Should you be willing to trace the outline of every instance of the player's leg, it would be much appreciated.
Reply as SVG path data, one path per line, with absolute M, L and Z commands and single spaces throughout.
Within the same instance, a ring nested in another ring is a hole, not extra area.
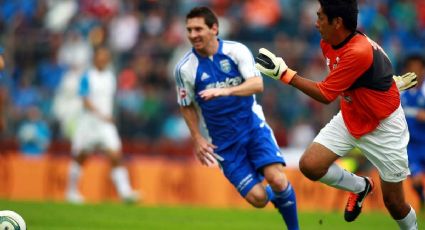
M 271 186 L 264 187 L 261 183 L 263 179 L 258 170 L 252 167 L 252 165 L 246 157 L 246 151 L 239 149 L 237 160 L 229 160 L 233 158 L 222 152 L 218 153 L 224 160 L 220 162 L 223 172 L 228 180 L 230 181 L 246 201 L 255 207 L 262 208 L 271 200 L 275 200 L 276 193 L 272 191 Z M 288 203 L 292 207 L 291 209 L 292 215 L 286 215 L 291 218 L 288 222 L 284 216 L 288 229 L 293 230 L 299 229 L 298 224 L 296 210 L 296 204 L 291 202 Z M 289 191 L 286 187 L 282 194 L 278 192 L 278 195 L 282 195 L 283 199 L 288 199 L 288 194 L 292 197 L 293 193 L 292 187 Z M 287 203 L 287 202 L 278 202 L 281 203 Z M 290 212 L 285 210 L 285 213 Z M 282 161 L 281 157 L 280 161 Z
M 341 113 L 338 113 L 320 132 L 311 145 L 307 149 L 301 158 L 299 164 L 301 172 L 308 178 L 314 181 L 319 181 L 335 188 L 351 192 L 347 204 L 345 211 L 345 219 L 348 221 L 352 221 L 360 214 L 364 198 L 368 195 L 373 187 L 373 183 L 368 178 L 360 177 L 341 168 L 341 167 L 334 163 L 339 157 L 343 156 L 354 147 L 353 142 L 355 140 L 348 132 L 343 121 Z
M 78 185 L 82 172 L 82 167 L 89 153 L 93 139 L 89 132 L 86 128 L 85 124 L 79 123 L 77 126 L 76 131 L 71 141 L 72 143 L 72 159 L 69 167 L 68 180 L 68 185 L 66 193 L 66 198 L 69 202 L 76 203 L 83 203 L 84 199 L 78 189 Z M 84 122 L 84 120 L 83 120 L 79 122 Z
M 254 166 L 257 173 L 259 177 L 263 175 L 268 183 L 269 184 L 266 188 L 267 198 L 268 197 L 279 211 L 289 229 L 299 229 L 295 193 L 286 176 L 283 171 L 285 163 L 275 139 L 272 131 L 267 124 L 262 127 L 260 127 L 253 131 L 249 142 L 246 146 L 246 151 L 247 151 L 250 164 Z
M 405 201 L 405 196 L 403 190 L 403 181 L 394 183 L 392 182 L 388 182 L 381 180 L 381 186 L 384 202 L 387 209 L 391 215 L 397 222 L 401 230 L 416 230 L 418 229 L 415 210 Z
M 138 193 L 132 189 L 130 182 L 129 175 L 127 168 L 123 166 L 122 161 L 122 155 L 120 152 L 114 151 L 109 151 L 108 155 L 110 159 L 112 168 L 111 171 L 111 178 L 114 185 L 121 199 L 127 202 L 133 203 L 134 202 L 138 201 L 140 197 L 139 193 Z
M 95 138 L 93 130 L 94 130 L 91 125 L 91 120 L 86 118 L 88 117 L 82 116 L 76 124 L 75 132 L 71 138 L 71 149 L 72 159 L 69 167 L 68 180 L 68 187 L 65 195 L 67 200 L 74 203 L 84 203 L 84 198 L 78 190 L 78 186 L 79 180 L 82 174 L 82 167 L 89 153 L 91 152 Z
M 268 202 L 268 196 L 264 187 L 261 183 L 263 179 L 262 177 L 252 165 L 248 159 L 247 152 L 245 146 L 248 140 L 247 138 L 241 138 L 242 140 L 237 141 L 226 149 L 222 149 L 215 152 L 223 159 L 219 161 L 222 171 L 225 176 L 232 184 L 237 190 L 244 199 L 254 207 L 261 208 L 265 206 Z
M 258 183 L 252 187 L 249 191 L 244 198 L 249 203 L 254 207 L 258 208 L 262 208 L 266 206 L 268 204 L 271 195 L 267 193 L 266 189 L 265 188 L 261 183 Z
M 103 126 L 102 129 L 103 136 L 101 140 L 101 145 L 105 150 L 110 160 L 112 169 L 111 170 L 111 178 L 114 185 L 121 199 L 127 202 L 136 202 L 139 198 L 139 194 L 132 189 L 130 183 L 128 170 L 123 166 L 122 159 L 121 144 L 116 127 L 109 123 Z
M 306 177 L 314 181 L 318 180 L 323 183 L 341 190 L 350 191 L 350 194 L 346 206 L 344 216 L 345 220 L 349 222 L 354 221 L 361 212 L 363 202 L 366 197 L 373 189 L 373 183 L 370 178 L 366 178 L 358 176 L 343 169 L 333 162 L 340 157 L 319 143 L 313 143 L 305 152 L 300 161 L 300 169 Z
M 378 169 L 381 180 L 381 184 L 383 195 L 384 203 L 391 215 L 397 222 L 401 229 L 417 229 L 416 224 L 416 215 L 414 211 L 405 200 L 402 183 L 410 173 L 408 166 L 407 145 L 409 141 L 409 135 L 403 111 L 400 107 L 386 119 L 382 121 L 375 131 L 363 137 L 359 143 L 359 147 L 365 155 L 375 166 Z
M 313 142 L 306 150 L 300 160 L 299 165 L 301 172 L 308 178 L 313 181 L 319 181 L 330 186 L 347 191 L 358 193 L 364 190 L 365 186 L 365 181 L 363 178 L 356 175 L 345 170 L 336 164 L 334 163 L 340 156 L 321 144 Z
M 74 155 L 72 159 L 69 167 L 68 178 L 68 185 L 66 195 L 66 197 L 69 202 L 76 203 L 83 203 L 84 199 L 80 192 L 78 188 L 79 180 L 81 176 L 82 172 L 82 167 L 87 157 L 87 154 L 83 151 L 81 151 Z
M 290 229 L 299 229 L 298 223 L 297 206 L 295 192 L 283 171 L 285 169 L 281 163 L 274 163 L 264 167 L 263 171 L 265 178 L 269 185 L 266 188 L 267 194 L 273 194 L 268 196 L 271 201 L 274 205 L 279 211 L 283 218 L 289 230 Z

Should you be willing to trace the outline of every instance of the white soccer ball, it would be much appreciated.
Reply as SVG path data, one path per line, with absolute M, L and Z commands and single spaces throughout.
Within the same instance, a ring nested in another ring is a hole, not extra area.
M 13 211 L 7 210 L 2 210 L 4 211 L 0 211 L 0 230 L 26 230 L 26 224 L 23 218 L 17 213 Z

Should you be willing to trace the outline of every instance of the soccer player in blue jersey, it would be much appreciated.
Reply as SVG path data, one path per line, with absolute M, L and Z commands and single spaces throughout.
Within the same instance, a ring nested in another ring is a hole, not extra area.
M 425 86 L 423 83 L 425 76 L 425 57 L 415 54 L 407 57 L 404 63 L 404 67 L 406 71 L 417 73 L 418 83 L 417 87 L 407 91 L 404 91 L 401 95 L 402 104 L 405 114 L 410 134 L 410 140 L 407 147 L 408 151 L 408 156 L 409 166 L 411 173 L 412 185 L 420 200 L 421 210 L 424 211 L 424 204 L 425 200 L 423 179 L 424 181 L 425 165 Z
M 256 70 L 253 56 L 247 47 L 241 43 L 222 40 L 218 38 L 218 20 L 214 13 L 207 7 L 195 7 L 186 16 L 187 36 L 193 47 L 180 61 L 175 68 L 175 77 L 177 86 L 178 102 L 182 114 L 190 130 L 192 138 L 195 144 L 197 158 L 205 165 L 211 164 L 211 157 L 215 157 L 219 162 L 225 176 L 248 202 L 255 207 L 263 208 L 270 200 L 279 211 L 283 218 L 288 229 L 299 229 L 297 213 L 295 193 L 283 171 L 285 163 L 277 145 L 272 131 L 265 121 L 261 106 L 257 104 L 254 94 L 263 91 L 263 82 L 260 73 Z M 206 136 L 202 135 L 199 126 L 201 122 L 207 130 Z M 268 182 L 268 186 L 262 186 L 263 178 Z

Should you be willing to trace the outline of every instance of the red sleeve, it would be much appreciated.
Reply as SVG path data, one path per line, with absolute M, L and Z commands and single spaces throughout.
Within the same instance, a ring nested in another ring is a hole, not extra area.
M 324 96 L 330 101 L 335 100 L 340 94 L 348 89 L 354 82 L 358 78 L 372 65 L 373 61 L 373 52 L 372 47 L 368 44 L 365 43 L 361 44 L 357 44 L 356 47 L 352 46 L 347 48 L 341 52 L 340 60 L 336 68 L 333 69 L 325 79 L 325 80 L 317 84 L 317 85 Z

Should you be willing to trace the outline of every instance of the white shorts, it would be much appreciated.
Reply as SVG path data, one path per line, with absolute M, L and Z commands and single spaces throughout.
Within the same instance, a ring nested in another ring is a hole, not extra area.
M 321 144 L 335 153 L 340 156 L 346 155 L 352 148 L 356 147 L 360 149 L 367 158 L 378 170 L 382 180 L 388 182 L 399 182 L 404 180 L 411 173 L 408 167 L 407 146 L 409 139 L 409 134 L 403 110 L 401 106 L 388 117 L 381 121 L 378 127 L 372 132 L 363 136 L 358 139 L 354 138 L 348 131 L 344 123 L 341 112 L 338 113 L 320 132 L 313 141 Z
M 72 151 L 73 155 L 77 155 L 84 151 L 89 153 L 96 149 L 116 151 L 121 151 L 121 143 L 116 126 L 113 124 L 102 120 L 92 115 L 88 114 L 85 114 L 81 116 L 74 134 L 72 140 Z

